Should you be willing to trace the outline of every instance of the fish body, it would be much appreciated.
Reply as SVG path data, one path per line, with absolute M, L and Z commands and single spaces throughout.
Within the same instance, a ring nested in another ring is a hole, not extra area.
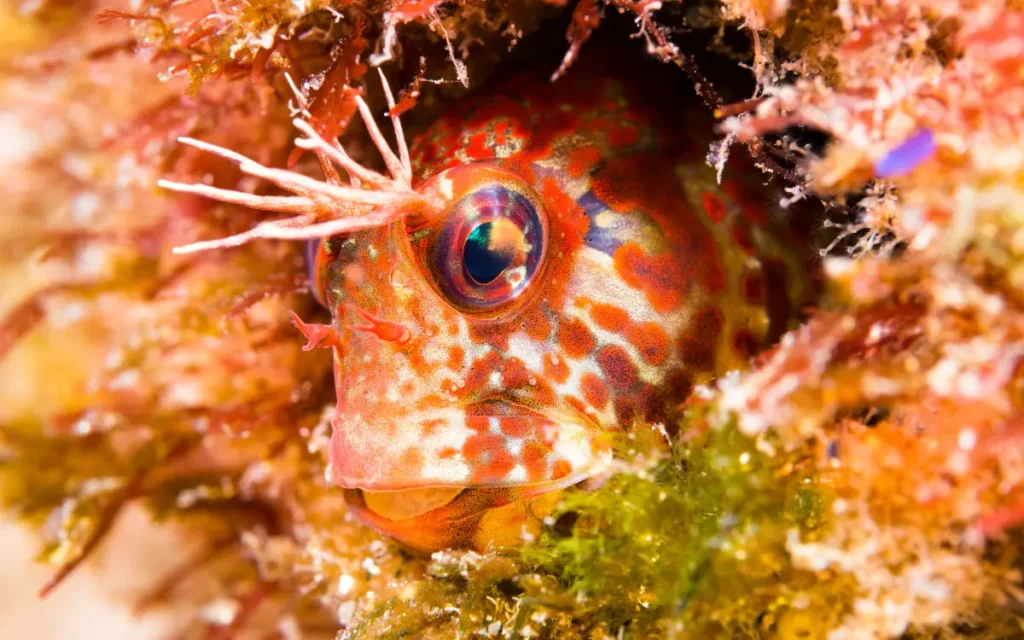
M 743 364 L 787 323 L 800 286 L 800 259 L 781 242 L 768 217 L 769 201 L 757 175 L 727 176 L 720 186 L 705 160 L 712 125 L 706 116 L 657 103 L 629 76 L 594 67 L 575 69 L 557 84 L 530 72 L 493 85 L 447 110 L 410 148 L 415 190 L 442 204 L 433 215 L 409 217 L 319 242 L 315 257 L 315 284 L 339 334 L 334 349 L 337 410 L 332 422 L 329 480 L 344 489 L 350 506 L 365 522 L 416 550 L 515 544 L 555 502 L 559 491 L 600 472 L 610 462 L 609 436 L 639 420 L 662 421 L 699 385 Z

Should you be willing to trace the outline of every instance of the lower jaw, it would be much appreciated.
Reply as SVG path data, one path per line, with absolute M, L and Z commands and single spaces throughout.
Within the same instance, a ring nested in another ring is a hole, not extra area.
M 538 534 L 544 518 L 557 506 L 563 489 L 544 491 L 534 487 L 463 488 L 458 487 L 387 492 L 371 492 L 358 489 L 345 489 L 345 498 L 351 510 L 364 522 L 379 532 L 395 539 L 410 550 L 427 553 L 449 548 L 469 548 L 477 551 L 520 546 L 530 537 Z

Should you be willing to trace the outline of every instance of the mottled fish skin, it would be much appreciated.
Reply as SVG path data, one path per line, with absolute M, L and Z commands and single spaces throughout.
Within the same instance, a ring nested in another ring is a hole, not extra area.
M 755 173 L 727 170 L 721 186 L 705 160 L 712 124 L 701 114 L 658 106 L 624 75 L 580 66 L 554 85 L 540 73 L 514 77 L 451 107 L 410 149 L 417 188 L 453 203 L 438 220 L 408 220 L 323 241 L 318 248 L 316 278 L 341 338 L 334 350 L 338 401 L 330 452 L 330 481 L 343 488 L 354 511 L 368 523 L 412 548 L 427 551 L 453 546 L 481 547 L 513 543 L 557 492 L 600 471 L 610 461 L 608 435 L 636 421 L 663 421 L 697 385 L 742 365 L 788 322 L 792 298 L 802 296 L 801 260 L 769 223 L 769 198 Z M 479 213 L 512 218 L 522 230 L 520 270 L 489 290 L 458 271 L 464 252 L 459 229 L 472 227 Z M 406 330 L 402 340 L 367 328 L 367 318 Z

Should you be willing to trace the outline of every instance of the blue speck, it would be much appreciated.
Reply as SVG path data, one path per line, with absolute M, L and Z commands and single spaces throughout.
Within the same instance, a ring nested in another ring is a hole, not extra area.
M 613 256 L 615 251 L 623 242 L 615 236 L 618 229 L 601 227 L 596 224 L 596 219 L 599 214 L 609 209 L 606 203 L 602 202 L 592 191 L 588 191 L 577 200 L 577 204 L 581 206 L 590 220 L 589 228 L 584 240 L 587 246 Z
M 884 178 L 900 176 L 908 173 L 933 155 L 936 149 L 936 145 L 933 133 L 930 129 L 921 129 L 895 148 L 875 164 L 874 170 L 876 175 Z

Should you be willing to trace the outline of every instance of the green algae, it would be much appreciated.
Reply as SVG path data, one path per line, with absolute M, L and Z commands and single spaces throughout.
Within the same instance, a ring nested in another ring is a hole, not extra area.
M 849 606 L 853 584 L 842 576 L 812 573 L 792 567 L 785 541 L 794 534 L 810 539 L 828 527 L 830 493 L 808 464 L 803 472 L 792 462 L 810 454 L 809 450 L 771 456 L 731 424 L 669 447 L 656 443 L 661 433 L 643 426 L 621 441 L 622 466 L 593 491 L 569 491 L 539 538 L 515 554 L 435 554 L 428 577 L 416 584 L 414 593 L 392 598 L 371 611 L 346 635 L 350 638 L 432 636 L 481 634 L 498 637 L 821 637 Z

